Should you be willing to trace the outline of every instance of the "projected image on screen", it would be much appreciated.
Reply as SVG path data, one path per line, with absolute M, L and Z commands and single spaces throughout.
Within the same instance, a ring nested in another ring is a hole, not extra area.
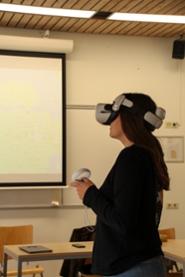
M 38 185 L 64 185 L 64 172 L 65 168 L 64 163 L 64 138 L 65 134 L 64 125 L 64 92 L 63 80 L 64 76 L 63 61 L 61 57 L 46 57 L 3 55 L 0 54 L 0 148 L 0 185 L 12 186 L 22 185 L 26 183 L 32 183 L 33 186 Z

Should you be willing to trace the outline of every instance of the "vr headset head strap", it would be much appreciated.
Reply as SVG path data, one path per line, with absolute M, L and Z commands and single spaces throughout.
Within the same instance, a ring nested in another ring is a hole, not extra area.
M 118 111 L 120 110 L 122 106 L 128 108 L 129 108 L 134 112 L 143 116 L 143 118 L 146 122 L 150 124 L 149 126 L 147 125 L 148 128 L 153 131 L 153 130 L 158 129 L 160 128 L 163 122 L 163 120 L 165 117 L 166 112 L 165 111 L 163 108 L 159 108 L 159 107 L 156 109 L 155 114 L 150 111 L 147 111 L 135 104 L 131 101 L 132 100 L 127 99 L 125 94 L 121 94 L 123 95 L 120 95 L 115 99 L 112 107 L 113 111 Z
M 96 108 L 96 118 L 98 122 L 106 125 L 110 125 L 111 121 L 112 123 L 118 115 L 121 108 L 127 108 L 131 109 L 134 113 L 142 115 L 145 122 L 146 122 L 146 126 L 150 131 L 154 131 L 156 129 L 160 128 L 163 122 L 166 113 L 164 109 L 158 107 L 155 112 L 155 113 L 150 112 L 152 111 L 147 111 L 132 102 L 131 100 L 127 99 L 125 94 L 122 94 L 117 97 L 114 100 L 112 105 L 108 104 L 98 104 Z

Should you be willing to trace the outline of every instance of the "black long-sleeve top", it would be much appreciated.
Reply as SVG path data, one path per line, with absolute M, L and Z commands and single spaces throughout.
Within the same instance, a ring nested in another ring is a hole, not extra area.
M 116 160 L 113 166 L 100 189 L 95 186 L 89 187 L 84 197 L 83 203 L 94 211 L 97 216 L 96 231 L 93 253 L 93 257 L 92 272 L 96 274 L 105 275 L 112 275 L 122 273 L 135 265 L 143 261 L 159 255 L 163 255 L 161 248 L 161 243 L 158 232 L 156 222 L 156 187 L 154 166 L 150 154 L 144 149 L 133 145 L 122 150 Z

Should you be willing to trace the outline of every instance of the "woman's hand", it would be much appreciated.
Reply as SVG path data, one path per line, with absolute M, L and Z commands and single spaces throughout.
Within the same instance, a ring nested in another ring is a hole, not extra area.
M 95 185 L 87 178 L 82 178 L 83 181 L 81 182 L 76 181 L 71 183 L 72 188 L 73 187 L 76 187 L 77 193 L 80 199 L 83 200 L 84 196 L 86 192 L 89 187 Z

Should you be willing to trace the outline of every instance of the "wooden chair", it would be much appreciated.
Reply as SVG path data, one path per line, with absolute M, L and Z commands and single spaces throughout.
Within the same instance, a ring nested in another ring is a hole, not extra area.
M 161 229 L 159 230 L 159 234 L 161 234 L 168 235 L 166 236 L 170 239 L 175 239 L 175 228 L 170 228 L 166 229 Z
M 24 226 L 3 226 L 5 227 L 0 226 L 0 263 L 3 269 L 3 249 L 4 245 L 27 244 L 32 244 L 33 242 L 33 225 L 26 225 Z M 31 267 L 28 265 L 27 267 L 22 269 L 22 275 L 33 275 L 33 277 L 37 274 L 40 274 L 41 277 L 43 277 L 44 268 L 43 268 L 39 266 Z M 17 276 L 17 270 L 8 270 L 7 275 L 8 276 Z M 8 259 L 12 259 L 9 256 Z
M 69 260 L 71 259 L 64 260 L 59 275 L 61 276 L 65 276 L 84 277 L 103 277 L 99 275 L 90 274 L 91 270 L 92 260 L 91 258 L 87 258 L 85 259 L 79 259 L 73 260 L 75 259 Z M 77 228 L 73 229 L 70 239 L 70 242 L 79 242 L 83 244 L 83 241 L 94 241 L 95 230 L 95 226 L 83 226 L 85 227 Z
M 183 277 L 183 273 L 181 272 L 169 272 L 171 273 L 167 273 L 167 277 Z
M 183 277 L 183 272 L 179 270 L 178 266 L 176 262 L 165 258 L 165 260 L 167 268 L 167 277 Z M 159 230 L 159 234 L 166 235 L 167 237 L 167 239 L 175 239 L 175 228 L 169 228 L 167 229 L 161 229 Z M 175 267 L 176 272 L 173 272 L 174 267 Z M 171 270 L 172 272 L 170 272 Z

